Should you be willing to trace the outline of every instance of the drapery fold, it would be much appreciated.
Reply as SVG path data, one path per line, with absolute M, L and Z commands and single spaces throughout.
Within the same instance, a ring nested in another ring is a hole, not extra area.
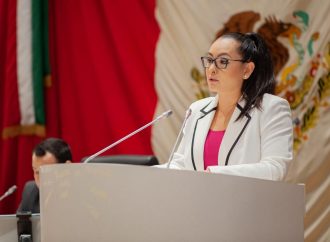
M 125 2 L 121 1 L 93 0 L 81 1 L 49 0 L 49 52 L 51 76 L 44 79 L 45 115 L 45 132 L 37 133 L 39 126 L 35 125 L 27 129 L 21 127 L 20 105 L 18 101 L 17 70 L 16 13 L 17 1 L 0 0 L 0 39 L 0 45 L 1 114 L 0 118 L 2 135 L 0 153 L 0 194 L 15 183 L 18 187 L 17 192 L 0 204 L 0 212 L 15 212 L 25 181 L 32 179 L 31 154 L 33 148 L 41 139 L 51 136 L 63 138 L 71 145 L 74 161 L 79 162 L 82 157 L 90 155 L 152 120 L 157 100 L 154 84 L 154 54 L 159 33 L 159 28 L 154 16 L 155 0 Z M 152 154 L 151 141 L 151 129 L 150 128 L 114 148 L 105 154 Z

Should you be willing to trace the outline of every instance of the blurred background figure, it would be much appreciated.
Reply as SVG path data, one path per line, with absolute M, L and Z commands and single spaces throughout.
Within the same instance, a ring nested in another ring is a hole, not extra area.
M 70 148 L 68 144 L 64 140 L 56 138 L 48 138 L 40 143 L 34 148 L 32 156 L 32 167 L 34 176 L 34 180 L 29 181 L 25 184 L 24 189 L 22 195 L 22 199 L 17 212 L 23 212 L 40 213 L 39 196 L 39 187 L 40 183 L 39 178 L 39 173 L 40 167 L 44 165 L 48 165 L 60 163 L 70 163 L 72 160 L 72 156 Z

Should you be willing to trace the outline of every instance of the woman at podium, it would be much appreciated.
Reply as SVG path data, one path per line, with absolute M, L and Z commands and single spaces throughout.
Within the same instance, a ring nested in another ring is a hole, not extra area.
M 187 112 L 181 143 L 167 166 L 171 168 L 185 169 L 243 176 L 274 180 L 281 180 L 285 177 L 289 163 L 293 157 L 293 129 L 290 106 L 286 100 L 274 95 L 275 81 L 272 61 L 270 53 L 263 39 L 256 33 L 225 33 L 213 42 L 205 56 L 201 57 L 201 61 L 204 68 L 209 90 L 217 95 L 193 102 Z

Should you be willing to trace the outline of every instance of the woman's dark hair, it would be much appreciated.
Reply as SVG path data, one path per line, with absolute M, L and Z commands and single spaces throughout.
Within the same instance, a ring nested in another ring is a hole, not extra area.
M 220 38 L 231 38 L 239 42 L 240 46 L 238 50 L 241 55 L 244 62 L 252 62 L 255 64 L 255 68 L 249 78 L 244 81 L 242 87 L 241 91 L 246 102 L 246 103 L 237 120 L 241 118 L 252 109 L 255 107 L 261 110 L 261 104 L 264 93 L 274 94 L 276 84 L 271 56 L 265 42 L 259 34 L 255 33 L 247 33 L 245 34 L 236 32 L 232 32 L 223 34 Z
M 55 158 L 57 159 L 58 163 L 65 163 L 67 160 L 72 161 L 72 157 L 71 150 L 69 146 L 66 142 L 61 139 L 55 138 L 48 138 L 42 142 L 37 145 L 36 146 L 33 151 L 33 155 L 34 153 L 37 157 L 41 157 L 43 156 L 48 152 L 54 155 Z

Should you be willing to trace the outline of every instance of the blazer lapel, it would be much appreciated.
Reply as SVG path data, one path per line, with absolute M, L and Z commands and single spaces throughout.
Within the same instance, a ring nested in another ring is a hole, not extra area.
M 210 126 L 214 116 L 218 101 L 218 97 L 217 96 L 200 110 L 200 116 L 197 120 L 195 124 L 191 148 L 191 156 L 194 169 L 195 170 L 204 170 L 204 146 L 205 142 L 209 129 Z
M 243 109 L 245 103 L 242 99 L 237 105 L 230 120 L 221 144 L 218 157 L 218 165 L 228 165 L 229 159 L 232 152 L 238 142 L 249 122 L 251 118 L 249 114 L 247 114 L 241 119 L 237 121 L 235 121 L 240 114 L 242 109 Z

